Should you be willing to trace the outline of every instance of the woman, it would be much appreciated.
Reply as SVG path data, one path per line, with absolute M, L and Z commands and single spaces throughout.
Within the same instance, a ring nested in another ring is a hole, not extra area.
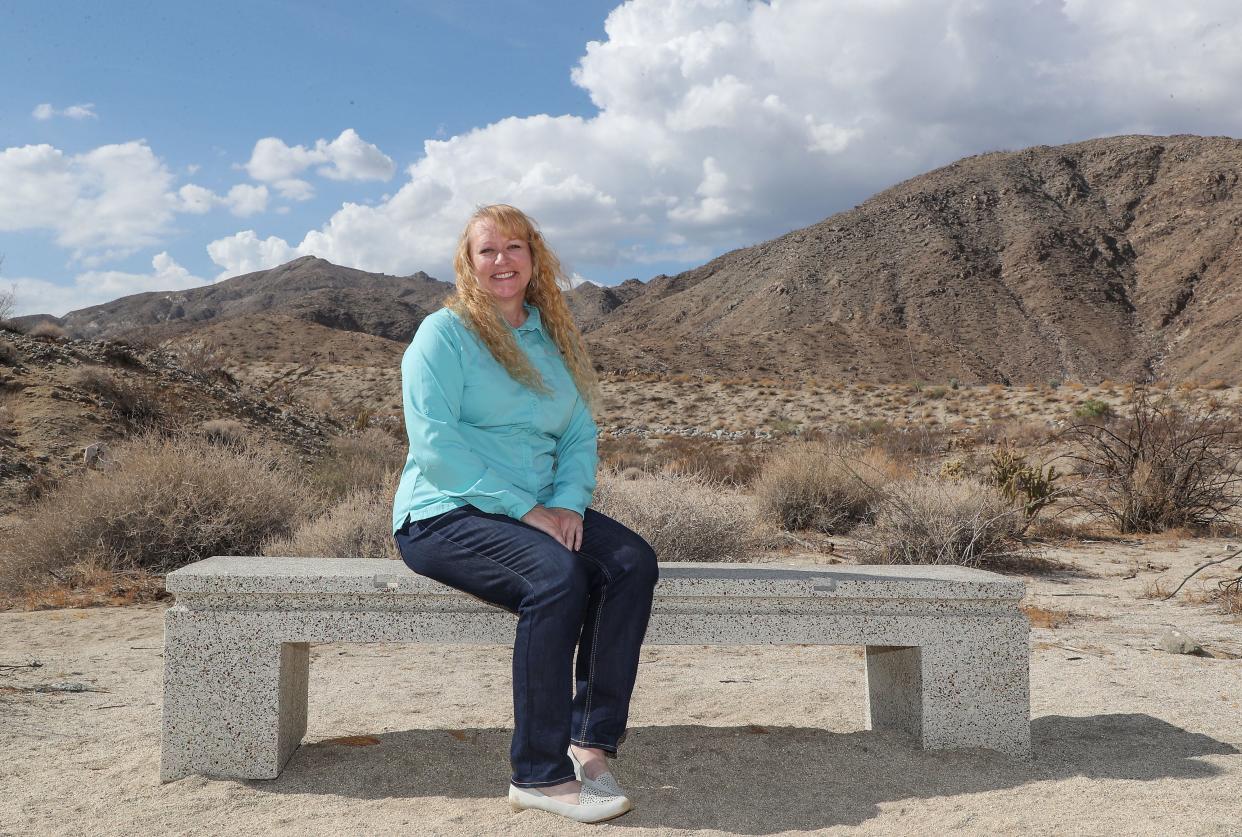
M 404 412 L 410 448 L 394 503 L 394 531 L 403 559 L 414 571 L 518 614 L 513 663 L 514 718 L 509 799 L 514 811 L 537 807 L 586 823 L 623 815 L 632 805 L 605 764 L 622 740 L 658 571 L 651 546 L 626 527 L 588 507 L 595 485 L 597 431 L 590 412 L 599 388 L 585 345 L 557 285 L 563 270 L 532 220 L 510 205 L 479 208 L 462 232 L 455 259 L 456 293 L 421 324 L 401 363 Z

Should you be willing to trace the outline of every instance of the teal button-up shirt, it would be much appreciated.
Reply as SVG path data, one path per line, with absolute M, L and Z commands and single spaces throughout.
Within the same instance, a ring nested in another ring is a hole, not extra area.
M 449 308 L 441 309 L 425 318 L 402 359 L 402 395 L 409 450 L 394 500 L 393 531 L 400 529 L 406 518 L 423 519 L 469 504 L 489 513 L 501 513 L 519 519 L 537 505 L 566 508 L 582 514 L 593 496 L 597 460 L 597 428 L 554 342 L 544 331 L 538 309 L 526 304 L 527 318 L 514 335 L 551 392 L 545 396 L 515 381 L 473 332 Z

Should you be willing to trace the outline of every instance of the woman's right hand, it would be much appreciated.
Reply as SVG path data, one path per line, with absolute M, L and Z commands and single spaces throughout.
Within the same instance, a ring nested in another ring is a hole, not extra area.
M 560 520 L 550 511 L 541 505 L 537 504 L 521 518 L 521 521 L 551 536 L 559 543 L 572 551 L 573 547 L 567 540 L 563 533 Z

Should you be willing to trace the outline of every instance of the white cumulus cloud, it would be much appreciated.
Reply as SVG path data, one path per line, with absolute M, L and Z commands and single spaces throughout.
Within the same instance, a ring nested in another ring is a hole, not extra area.
M 444 141 L 430 140 L 399 191 L 373 206 L 348 203 L 296 244 L 244 233 L 214 243 L 209 252 L 226 273 L 272 266 L 270 259 L 309 253 L 361 268 L 403 273 L 422 268 L 447 277 L 453 242 L 468 212 L 479 202 L 513 202 L 536 217 L 570 264 L 696 260 L 819 220 L 901 179 L 968 154 L 1130 132 L 1228 134 L 1242 133 L 1242 18 L 1232 0 L 1186 0 L 1172 14 L 1164 0 L 1016 0 L 1002 4 L 970 0 L 630 0 L 608 15 L 605 40 L 589 43 L 571 76 L 599 108 L 591 118 L 543 115 L 507 118 Z M 257 144 L 248 169 L 254 178 L 275 183 L 327 162 L 328 146 L 356 150 L 362 139 L 343 136 L 308 149 L 269 138 Z M 337 177 L 354 170 L 343 155 Z
M 71 285 L 59 284 L 36 278 L 18 278 L 13 281 L 16 315 L 41 313 L 62 316 L 67 312 L 102 303 L 127 295 L 150 291 L 175 291 L 200 286 L 210 281 L 193 275 L 166 252 L 160 252 L 152 258 L 152 270 L 148 273 L 132 273 L 120 271 L 89 271 L 78 274 Z
M 310 185 L 297 179 L 297 175 L 315 165 L 317 173 L 330 179 L 359 181 L 391 179 L 395 173 L 395 163 L 376 146 L 363 140 L 354 129 L 345 129 L 337 138 L 330 141 L 320 138 L 311 149 L 301 145 L 290 146 L 277 137 L 266 137 L 258 140 L 245 167 L 252 179 L 284 185 L 281 189 L 281 193 L 298 200 L 296 189 L 303 195 Z M 294 195 L 286 195 L 287 190 L 295 191 Z
M 41 103 L 34 108 L 32 115 L 36 120 L 46 121 L 59 116 L 77 120 L 98 118 L 98 114 L 94 111 L 95 105 L 91 103 L 87 103 L 71 105 L 63 109 L 57 109 L 49 103 Z
M 179 203 L 175 194 L 170 191 L 174 177 L 142 140 L 104 146 L 73 156 L 47 144 L 5 148 L 0 155 L 0 231 L 54 230 L 57 243 L 81 255 L 89 251 L 108 250 L 117 254 L 155 244 L 167 233 Z
M 253 230 L 246 230 L 210 243 L 206 249 L 214 262 L 227 268 L 219 278 L 247 273 L 265 269 L 291 260 L 306 254 L 288 245 L 284 240 L 274 236 L 261 240 Z
M 231 213 L 239 217 L 248 217 L 266 210 L 270 193 L 265 185 L 238 184 L 232 187 L 224 197 L 204 187 L 190 183 L 178 188 L 176 207 L 177 211 L 193 214 L 204 214 L 219 206 L 228 207 Z

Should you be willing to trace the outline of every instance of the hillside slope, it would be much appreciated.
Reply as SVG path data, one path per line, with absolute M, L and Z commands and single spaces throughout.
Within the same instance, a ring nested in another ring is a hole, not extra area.
M 1117 137 L 972 157 L 897 185 L 849 211 L 760 245 L 728 253 L 692 271 L 651 281 L 646 292 L 616 308 L 589 336 L 609 365 L 675 372 L 760 373 L 886 380 L 1036 381 L 1057 378 L 1221 377 L 1238 381 L 1242 344 L 1235 335 L 1242 318 L 1242 256 L 1238 236 L 1242 220 L 1242 195 L 1236 187 L 1242 164 L 1242 142 L 1232 138 Z

